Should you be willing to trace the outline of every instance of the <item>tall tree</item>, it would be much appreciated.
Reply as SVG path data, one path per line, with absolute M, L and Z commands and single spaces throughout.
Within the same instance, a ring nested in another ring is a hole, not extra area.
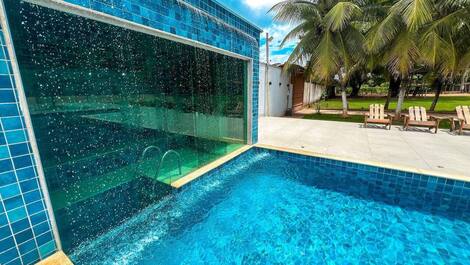
M 421 16 L 426 18 L 431 17 L 431 21 L 420 26 L 421 36 L 420 40 L 421 60 L 433 73 L 434 79 L 432 86 L 435 92 L 435 97 L 429 110 L 434 111 L 439 99 L 441 92 L 446 85 L 453 85 L 453 82 L 460 76 L 464 76 L 469 66 L 467 57 L 470 57 L 470 1 L 464 0 L 453 0 L 435 1 L 427 0 L 426 2 L 429 7 L 424 10 L 427 14 Z
M 389 72 L 390 76 L 390 86 L 398 84 L 400 86 L 396 111 L 397 118 L 401 113 L 403 103 L 406 93 L 407 86 L 402 84 L 408 79 L 420 55 L 417 43 L 417 32 L 413 30 L 413 27 L 408 27 L 408 22 L 402 15 L 404 2 L 411 2 L 414 0 L 403 0 L 398 2 L 392 1 L 382 1 L 378 7 L 381 11 L 377 12 L 376 23 L 371 27 L 366 36 L 365 46 L 368 53 L 380 57 L 383 65 Z M 411 10 L 405 8 L 406 12 L 414 12 L 419 9 L 419 6 L 406 6 L 411 8 Z
M 343 105 L 343 115 L 346 116 L 348 112 L 348 106 L 346 90 L 351 77 L 364 63 L 363 35 L 358 24 L 361 18 L 362 12 L 360 5 L 363 1 L 354 1 L 310 0 L 288 0 L 280 2 L 269 11 L 275 13 L 274 20 L 295 24 L 294 28 L 285 38 L 281 46 L 293 39 L 300 39 L 286 64 L 286 70 L 296 64 L 305 66 L 306 70 L 305 74 L 309 79 L 318 81 L 327 86 L 336 83 L 340 85 Z

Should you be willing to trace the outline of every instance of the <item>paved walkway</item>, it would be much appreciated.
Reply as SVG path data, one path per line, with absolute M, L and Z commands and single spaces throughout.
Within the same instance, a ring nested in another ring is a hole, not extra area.
M 446 130 L 441 130 L 436 134 L 432 134 L 426 130 L 417 129 L 412 131 L 402 131 L 401 127 L 393 126 L 390 131 L 379 128 L 362 128 L 362 124 L 285 118 L 270 118 L 262 117 L 259 121 L 259 143 L 274 146 L 303 150 L 350 159 L 380 163 L 436 172 L 440 174 L 446 174 L 462 176 L 470 180 L 470 133 L 462 136 L 455 135 Z

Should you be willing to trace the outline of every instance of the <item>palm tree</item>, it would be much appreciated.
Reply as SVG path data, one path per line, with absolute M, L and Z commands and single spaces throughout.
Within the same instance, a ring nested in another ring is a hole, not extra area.
M 404 85 L 412 72 L 420 55 L 417 42 L 417 34 L 412 27 L 408 27 L 406 19 L 402 15 L 403 11 L 402 2 L 408 1 L 409 2 L 414 0 L 405 0 L 403 1 L 381 1 L 379 8 L 380 12 L 376 12 L 377 16 L 375 17 L 376 21 L 375 25 L 370 28 L 366 35 L 365 47 L 370 56 L 376 56 L 380 58 L 380 64 L 384 66 L 389 72 L 390 78 L 390 85 L 394 84 L 400 86 L 396 111 L 397 118 L 400 115 L 406 93 L 407 86 Z
M 366 50 L 371 54 L 383 56 L 383 62 L 396 80 L 406 81 L 418 63 L 427 66 L 429 70 L 433 72 L 434 80 L 432 84 L 437 93 L 430 110 L 434 110 L 444 85 L 451 83 L 457 75 L 462 75 L 469 66 L 470 56 L 470 49 L 468 48 L 469 36 L 470 1 L 466 0 L 401 0 L 397 1 L 385 1 L 381 3 L 382 14 L 386 12 L 371 29 L 366 36 Z M 400 113 L 406 90 L 406 86 L 401 85 L 396 113 Z
M 433 86 L 435 93 L 435 97 L 431 106 L 430 110 L 434 111 L 443 88 L 446 85 L 453 85 L 453 82 L 460 76 L 464 76 L 469 67 L 470 59 L 470 50 L 469 46 L 470 40 L 470 1 L 462 1 L 456 0 L 448 1 L 435 1 L 431 7 L 426 9 L 427 15 L 421 15 L 424 17 L 432 17 L 432 21 L 422 26 L 421 31 L 422 32 L 420 40 L 421 60 L 432 72 L 434 77 Z
M 359 2 L 352 1 L 314 0 L 286 0 L 275 5 L 271 10 L 275 15 L 274 20 L 290 23 L 295 25 L 294 29 L 286 36 L 281 46 L 293 39 L 301 39 L 286 62 L 286 71 L 296 64 L 305 66 L 306 70 L 305 74 L 308 79 L 317 81 L 327 86 L 335 82 L 341 87 L 341 91 L 343 106 L 343 115 L 347 116 L 348 106 L 346 88 L 352 75 L 361 68 L 365 61 L 363 45 L 364 39 L 359 26 L 362 10 Z

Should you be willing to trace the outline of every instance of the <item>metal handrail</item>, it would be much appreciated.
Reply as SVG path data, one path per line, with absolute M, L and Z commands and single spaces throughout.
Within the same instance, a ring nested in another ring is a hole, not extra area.
M 182 165 L 181 156 L 177 151 L 173 150 L 168 150 L 162 157 L 162 158 L 160 161 L 157 172 L 156 173 L 156 178 L 158 178 L 160 171 L 162 167 L 164 161 L 169 155 L 174 154 L 178 159 L 179 175 L 182 175 Z M 170 178 L 170 185 L 172 181 L 171 180 L 171 175 Z
M 141 162 L 142 164 L 146 155 L 149 151 L 154 149 L 158 151 L 159 158 L 161 156 L 162 152 L 160 148 L 156 146 L 152 145 L 147 147 L 146 147 L 142 153 L 139 159 L 138 158 L 138 162 L 135 173 L 137 174 L 141 174 Z
M 162 153 L 161 149 L 159 147 L 152 145 L 147 147 L 146 147 L 143 152 L 141 156 L 141 159 L 143 159 L 148 151 L 153 150 L 151 149 L 155 149 L 158 150 L 158 154 L 161 155 Z

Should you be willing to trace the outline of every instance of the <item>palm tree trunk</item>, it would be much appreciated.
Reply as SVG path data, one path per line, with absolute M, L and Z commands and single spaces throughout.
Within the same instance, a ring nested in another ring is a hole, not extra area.
M 397 106 L 395 111 L 396 119 L 399 119 L 400 117 L 403 106 L 403 103 L 405 98 L 407 87 L 402 85 L 399 90 Z
M 465 91 L 465 84 L 467 79 L 468 73 L 469 75 L 469 70 L 467 69 L 462 76 L 461 81 L 461 87 L 460 89 L 463 94 Z
M 389 108 L 389 105 L 392 97 L 394 97 L 394 91 L 398 91 L 400 87 L 401 83 L 401 78 L 396 79 L 396 81 L 394 77 L 391 77 L 389 82 L 389 86 L 387 98 L 384 108 L 386 110 L 390 109 Z
M 391 96 L 392 92 L 390 88 L 389 89 L 387 94 L 387 98 L 384 106 L 384 110 L 388 110 L 389 108 L 390 103 L 391 99 Z
M 435 96 L 431 105 L 430 110 L 430 111 L 434 111 L 440 97 L 442 91 L 443 85 L 443 83 L 441 79 L 440 78 L 436 78 L 436 79 L 433 83 L 433 87 L 435 91 Z
M 346 89 L 345 87 L 342 87 L 341 91 L 342 103 L 342 107 L 343 111 L 342 114 L 343 117 L 347 117 L 348 115 L 348 102 L 347 98 Z

